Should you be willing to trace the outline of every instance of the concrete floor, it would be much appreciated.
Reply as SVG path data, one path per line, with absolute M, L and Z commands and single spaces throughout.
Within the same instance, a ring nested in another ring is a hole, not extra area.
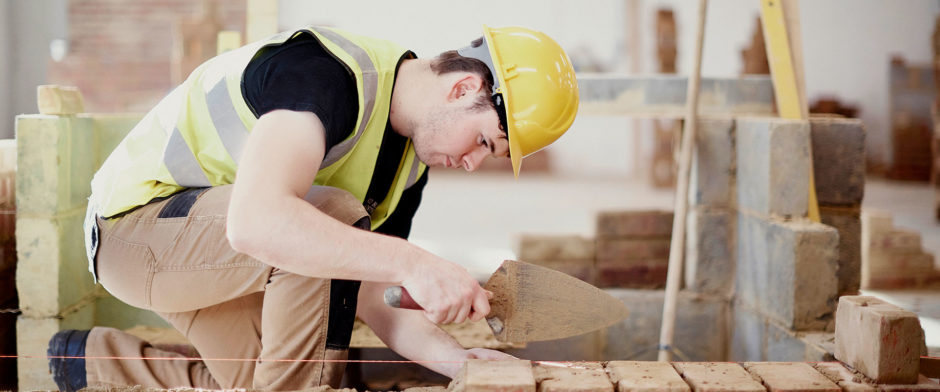
M 502 260 L 514 258 L 513 248 L 517 234 L 577 234 L 593 237 L 596 212 L 606 210 L 631 209 L 673 209 L 673 191 L 652 189 L 645 180 L 614 177 L 596 177 L 584 178 L 551 176 L 523 172 L 521 179 L 515 180 L 510 173 L 467 173 L 443 169 L 432 169 L 422 205 L 413 223 L 412 241 L 441 256 L 464 265 L 480 280 L 485 280 Z M 920 232 L 925 249 L 940 256 L 940 224 L 934 218 L 933 203 L 934 191 L 928 184 L 893 182 L 880 179 L 868 179 L 863 208 L 889 211 L 893 214 L 895 226 Z M 868 292 L 919 314 L 933 355 L 940 354 L 940 291 L 903 290 Z

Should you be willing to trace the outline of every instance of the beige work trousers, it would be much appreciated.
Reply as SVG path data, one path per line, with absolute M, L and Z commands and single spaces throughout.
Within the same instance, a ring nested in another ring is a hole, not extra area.
M 120 386 L 220 388 L 260 388 L 274 390 L 296 390 L 325 384 L 337 388 L 342 378 L 356 305 L 358 282 L 311 278 L 277 269 L 232 249 L 226 237 L 226 218 L 232 186 L 219 186 L 200 190 L 189 190 L 162 201 L 149 204 L 119 218 L 98 221 L 100 241 L 97 256 L 97 275 L 102 285 L 117 298 L 133 306 L 155 311 L 189 339 L 204 360 L 146 360 L 141 357 L 184 358 L 179 354 L 160 350 L 133 336 L 111 328 L 94 328 L 87 338 L 86 355 L 90 357 L 120 357 L 129 359 L 87 359 L 86 364 L 88 386 Z M 327 187 L 312 187 L 305 199 L 326 214 L 348 224 L 368 229 L 368 216 L 359 201 L 346 191 Z

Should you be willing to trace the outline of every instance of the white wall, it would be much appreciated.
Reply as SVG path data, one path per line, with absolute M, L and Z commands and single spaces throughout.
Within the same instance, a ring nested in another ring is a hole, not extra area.
M 11 99 L 14 91 L 11 84 L 12 68 L 12 56 L 0 56 L 0 138 L 8 138 L 13 132 L 13 120 Z M 12 2 L 4 1 L 0 1 L 0 53 L 10 53 L 10 44 L 12 31 L 10 10 Z
M 280 0 L 279 16 L 283 29 L 309 23 L 328 24 L 366 34 L 385 37 L 412 48 L 421 56 L 432 56 L 441 51 L 461 46 L 480 34 L 479 24 L 504 25 L 519 24 L 545 31 L 567 49 L 577 63 L 596 62 L 614 71 L 628 70 L 629 57 L 625 52 L 628 1 L 636 1 L 640 23 L 639 72 L 655 71 L 655 12 L 660 7 L 673 7 L 677 19 L 678 49 L 677 65 L 679 73 L 688 74 L 691 69 L 697 7 L 696 0 L 601 0 L 585 2 L 554 0 L 483 0 L 467 3 L 426 0 L 338 2 L 332 1 Z M 824 94 L 837 96 L 845 102 L 858 105 L 869 133 L 869 153 L 881 162 L 890 158 L 888 110 L 888 64 L 893 53 L 901 54 L 911 63 L 928 63 L 932 57 L 930 39 L 940 3 L 935 0 L 805 0 L 800 2 L 807 94 L 810 100 Z M 740 50 L 749 42 L 759 10 L 758 0 L 711 0 L 709 4 L 702 71 L 703 76 L 725 77 L 738 75 L 742 68 Z M 610 154 L 632 154 L 636 139 L 629 134 L 632 122 L 613 119 L 578 119 L 572 130 L 552 149 L 565 158 L 581 157 L 580 166 L 590 168 L 590 172 L 615 173 L 630 172 L 633 159 Z
M 5 0 L 0 2 L 0 41 L 0 53 L 5 53 L 0 58 L 0 84 L 0 138 L 13 138 L 13 129 L 14 115 L 37 112 L 36 87 L 46 82 L 48 65 L 50 57 L 49 42 L 53 39 L 67 38 L 67 0 L 37 0 L 21 1 Z

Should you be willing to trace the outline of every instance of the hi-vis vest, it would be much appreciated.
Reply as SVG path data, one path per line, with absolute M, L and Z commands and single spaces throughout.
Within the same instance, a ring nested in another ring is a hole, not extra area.
M 327 151 L 313 184 L 342 188 L 363 202 L 370 183 L 387 123 L 396 65 L 410 52 L 388 41 L 359 36 L 335 29 L 312 27 L 295 31 L 285 32 L 218 56 L 199 66 L 184 83 L 175 89 L 141 120 L 111 154 L 94 177 L 85 228 L 90 262 L 94 257 L 92 238 L 97 238 L 96 216 L 111 217 L 145 204 L 158 197 L 170 196 L 185 188 L 215 186 L 233 183 L 243 147 L 257 119 L 242 94 L 241 85 L 244 69 L 259 50 L 267 46 L 279 45 L 299 34 L 310 34 L 354 75 L 359 95 L 359 111 L 354 133 Z M 404 190 L 413 185 L 427 167 L 417 159 L 413 145 L 409 140 L 393 183 L 384 200 L 371 213 L 372 229 L 379 227 L 395 209 Z

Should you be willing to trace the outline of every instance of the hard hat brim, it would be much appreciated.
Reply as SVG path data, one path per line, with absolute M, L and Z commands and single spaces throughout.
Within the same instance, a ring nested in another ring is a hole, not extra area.
M 499 80 L 498 81 L 503 97 L 504 107 L 506 119 L 506 131 L 508 136 L 510 157 L 512 164 L 514 175 L 518 179 L 521 166 L 521 162 L 523 155 L 514 119 L 512 114 L 511 101 L 506 88 L 506 80 L 503 68 L 502 66 L 494 66 L 496 75 L 492 75 Z M 484 24 L 483 27 L 484 39 L 486 40 L 490 56 L 494 64 L 503 64 L 502 60 L 499 56 L 495 45 L 495 41 L 490 27 Z

